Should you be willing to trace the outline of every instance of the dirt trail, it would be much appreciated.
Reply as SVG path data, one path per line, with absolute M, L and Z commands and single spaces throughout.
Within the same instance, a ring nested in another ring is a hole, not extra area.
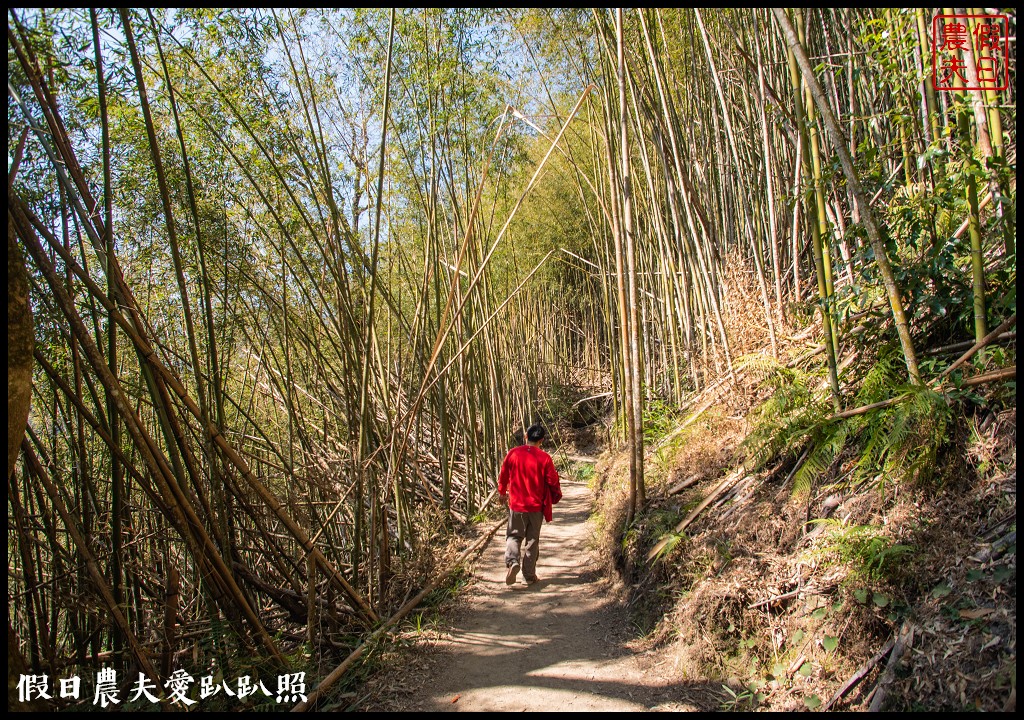
M 564 482 L 564 498 L 555 508 L 555 520 L 542 528 L 538 582 L 528 587 L 520 576 L 515 586 L 504 584 L 504 530 L 499 530 L 472 568 L 473 582 L 460 599 L 460 609 L 442 641 L 433 646 L 413 671 L 403 677 L 408 693 L 401 709 L 431 711 L 605 711 L 692 710 L 717 708 L 716 686 L 670 680 L 671 664 L 631 650 L 627 612 L 615 599 L 610 585 L 597 574 L 587 550 L 589 493 L 585 485 Z

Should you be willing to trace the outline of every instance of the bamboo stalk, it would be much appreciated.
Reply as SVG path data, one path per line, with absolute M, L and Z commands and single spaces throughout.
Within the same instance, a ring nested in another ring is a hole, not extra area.
M 943 371 L 939 378 L 940 381 L 944 379 L 951 373 L 966 362 L 981 349 L 995 340 L 1006 331 L 1015 325 L 1017 315 L 1013 314 L 1002 323 L 994 330 L 986 335 L 975 343 L 953 363 Z
M 737 468 L 706 495 L 702 501 L 681 521 L 674 528 L 672 534 L 677 536 L 684 530 L 713 502 L 734 484 L 744 476 L 744 469 L 742 465 Z M 670 540 L 670 536 L 666 536 L 656 543 L 648 553 L 646 557 L 647 562 L 651 562 L 655 559 Z
M 93 554 L 48 475 L 39 462 L 27 438 L 22 443 L 22 450 L 33 475 L 39 480 L 45 489 L 54 508 L 60 516 L 79 553 L 84 559 L 90 576 L 113 621 L 118 627 L 122 635 L 126 640 L 134 658 L 144 672 L 153 680 L 157 680 L 158 676 L 146 652 L 129 626 L 110 590 Z
M 309 694 L 306 699 L 292 708 L 292 712 L 304 712 L 312 709 L 320 698 L 346 673 L 348 669 L 358 661 L 368 648 L 372 648 L 374 644 L 398 622 L 416 607 L 449 573 L 438 575 L 418 593 L 406 603 L 377 629 L 363 640 L 357 648 L 338 666 L 321 681 Z M 484 536 L 472 544 L 453 562 L 452 570 L 457 568 L 478 549 L 484 547 L 499 529 L 507 523 L 503 518 L 495 524 Z
M 880 231 L 871 208 L 862 189 L 849 153 L 846 140 L 830 107 L 814 75 L 805 51 L 798 41 L 792 26 L 784 12 L 778 8 L 772 10 L 794 55 L 814 100 L 833 139 L 833 145 L 837 153 L 876 257 L 876 262 L 886 290 L 911 382 L 921 385 L 921 377 L 918 369 L 916 356 L 901 298 L 897 288 L 894 275 Z

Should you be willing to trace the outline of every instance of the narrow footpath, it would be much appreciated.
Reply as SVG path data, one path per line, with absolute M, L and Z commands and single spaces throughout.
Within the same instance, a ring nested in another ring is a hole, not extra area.
M 554 508 L 554 520 L 542 529 L 538 581 L 528 587 L 520 575 L 514 587 L 505 585 L 504 530 L 500 529 L 474 564 L 471 583 L 457 601 L 458 607 L 438 642 L 418 651 L 412 668 L 398 669 L 405 692 L 396 706 L 371 701 L 367 709 L 433 711 L 623 711 L 716 709 L 721 683 L 693 683 L 673 676 L 671 663 L 630 649 L 632 634 L 626 610 L 616 601 L 608 581 L 601 578 L 588 551 L 589 491 L 585 485 L 565 482 L 563 500 Z

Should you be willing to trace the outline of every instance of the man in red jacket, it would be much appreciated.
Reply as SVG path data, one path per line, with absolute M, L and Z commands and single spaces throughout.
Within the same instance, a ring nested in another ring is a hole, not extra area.
M 559 479 L 551 458 L 540 446 L 547 435 L 542 425 L 533 425 L 527 429 L 527 444 L 511 449 L 503 461 L 498 482 L 499 497 L 508 505 L 510 512 L 506 535 L 505 563 L 507 568 L 506 585 L 514 584 L 521 567 L 527 584 L 537 582 L 536 565 L 539 555 L 539 541 L 541 526 L 544 519 L 550 522 L 552 518 L 552 508 L 562 497 Z M 525 539 L 525 548 L 520 547 Z

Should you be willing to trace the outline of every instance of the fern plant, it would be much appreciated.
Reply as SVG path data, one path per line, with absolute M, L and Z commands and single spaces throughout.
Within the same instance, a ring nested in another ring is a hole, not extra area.
M 773 390 L 772 396 L 762 404 L 756 413 L 753 429 L 744 441 L 744 446 L 755 469 L 759 469 L 775 458 L 795 457 L 805 443 L 809 433 L 831 414 L 832 408 L 827 399 L 816 394 L 812 387 L 819 379 L 815 375 L 798 369 L 788 368 L 768 356 L 746 356 L 737 363 Z
M 881 349 L 876 363 L 865 376 L 856 397 L 857 406 L 863 406 L 898 396 L 899 402 L 848 418 L 835 418 L 827 398 L 814 392 L 810 386 L 811 374 L 777 365 L 764 373 L 764 382 L 774 389 L 774 394 L 758 409 L 754 429 L 744 442 L 753 465 L 759 468 L 771 461 L 792 459 L 806 447 L 806 456 L 793 475 L 793 493 L 800 494 L 807 492 L 816 478 L 825 476 L 834 463 L 845 459 L 853 461 L 847 480 L 852 483 L 877 478 L 882 485 L 889 480 L 928 479 L 933 471 L 937 452 L 945 438 L 951 416 L 944 397 L 927 387 L 903 385 L 903 361 L 898 349 L 888 346 Z M 759 367 L 768 367 L 761 359 Z
M 903 384 L 904 371 L 903 358 L 898 349 L 887 345 L 880 350 L 877 363 L 866 375 L 856 398 L 858 405 L 867 405 L 894 397 L 903 398 L 898 403 L 850 418 L 844 423 L 857 438 L 858 454 L 854 478 L 859 480 L 877 476 L 883 484 L 887 479 L 901 480 L 915 478 L 923 480 L 931 476 L 938 449 L 945 440 L 951 413 L 944 397 L 928 387 Z
M 831 556 L 849 565 L 854 572 L 864 577 L 875 580 L 881 579 L 894 569 L 900 561 L 905 561 L 916 549 L 912 546 L 900 544 L 884 535 L 880 527 L 869 525 L 851 525 L 836 519 L 820 519 L 812 522 L 825 524 L 828 528 L 824 541 L 814 553 L 818 555 Z

